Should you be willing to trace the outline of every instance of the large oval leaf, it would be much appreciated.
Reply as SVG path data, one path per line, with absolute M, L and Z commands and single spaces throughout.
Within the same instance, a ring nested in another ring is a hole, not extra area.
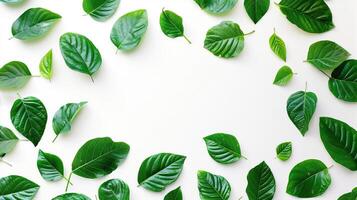
M 324 0 L 282 0 L 278 5 L 283 14 L 285 14 L 288 20 L 303 30 L 307 32 L 314 33 L 320 33 L 325 32 L 331 30 L 334 26 L 332 18 L 332 14 L 328 6 Z
M 129 200 L 130 198 L 130 192 L 129 187 L 126 183 L 121 180 L 117 179 L 112 179 L 107 181 L 100 185 L 98 193 L 99 199 L 100 200 Z
M 170 38 L 183 37 L 187 40 L 187 42 L 191 43 L 189 39 L 184 35 L 184 28 L 182 22 L 182 17 L 173 12 L 169 10 L 165 10 L 163 9 L 161 14 L 160 17 L 160 26 L 163 33 Z
M 356 171 L 357 169 L 357 131 L 347 124 L 339 120 L 331 118 L 325 117 L 320 117 L 320 133 L 321 139 L 326 149 L 332 158 L 338 163 L 342 165 L 351 170 Z
M 332 93 L 335 97 L 344 101 L 351 102 L 357 102 L 357 60 L 347 60 L 332 72 L 331 77 L 329 80 L 329 88 Z
M 283 161 L 287 161 L 291 156 L 292 152 L 292 143 L 290 142 L 285 142 L 280 144 L 276 147 L 276 151 L 277 157 L 278 158 Z
M 49 50 L 41 60 L 40 63 L 39 67 L 41 76 L 49 80 L 51 80 L 52 76 L 52 50 L 53 49 Z
M 270 0 L 245 0 L 244 3 L 245 8 L 247 13 L 252 20 L 255 24 L 265 15 L 269 8 L 270 4 Z
M 176 181 L 181 174 L 186 157 L 185 156 L 168 153 L 162 153 L 151 156 L 144 160 L 140 167 L 137 180 L 140 186 L 142 186 L 147 189 L 152 191 L 157 192 L 163 191 L 166 187 Z
M 206 144 L 207 148 L 209 154 L 216 162 L 224 164 L 230 164 L 238 161 L 241 157 L 241 152 L 239 143 L 235 136 L 229 134 L 221 133 L 217 133 L 205 137 L 204 140 Z
M 31 73 L 28 68 L 25 64 L 19 61 L 13 61 L 4 65 L 0 70 L 0 89 L 11 90 L 15 90 L 20 89 L 26 85 L 32 76 Z
M 316 197 L 321 195 L 327 190 L 331 183 L 331 178 L 329 174 L 328 169 L 325 164 L 318 160 L 310 159 L 311 160 L 306 160 L 296 165 L 291 171 L 289 175 L 289 180 L 286 191 L 289 194 L 293 196 L 303 198 L 307 198 Z
M 304 136 L 308 130 L 309 128 L 309 124 L 311 120 L 316 109 L 317 99 L 317 97 L 313 92 L 299 91 L 290 96 L 287 102 L 287 112 L 290 119 L 299 130 L 302 135 Z
M 39 185 L 23 177 L 15 175 L 11 175 L 11 176 L 4 177 L 0 179 L 0 199 L 5 200 L 30 200 L 34 198 L 40 187 Z
M 223 176 L 215 175 L 205 171 L 198 171 L 197 175 L 198 179 L 198 187 L 200 195 L 201 200 L 228 200 L 230 196 L 231 188 L 230 184 L 229 183 Z
M 14 37 L 21 40 L 28 40 L 38 38 L 42 36 L 48 32 L 61 17 L 61 16 L 46 9 L 42 8 L 30 8 L 30 9 L 26 11 L 13 23 L 12 27 L 12 31 L 13 37 Z
M 16 145 L 19 140 L 15 134 L 9 129 L 5 127 L 1 126 L 0 127 L 0 158 L 5 156 L 6 154 L 10 152 L 14 149 Z
M 120 1 L 121 0 L 83 0 L 83 10 L 94 19 L 99 21 L 103 21 L 106 20 L 112 16 L 116 11 L 119 5 Z
M 60 49 L 67 66 L 73 70 L 89 75 L 92 79 L 93 74 L 98 71 L 102 63 L 102 58 L 100 53 L 94 44 L 86 37 L 82 35 L 74 33 L 66 33 L 61 36 L 60 41 Z
M 274 33 L 269 39 L 269 44 L 272 51 L 280 58 L 284 61 L 286 62 L 286 47 L 285 43 L 282 38 L 280 38 L 276 33 L 274 29 Z
M 35 97 L 27 97 L 22 99 L 17 99 L 12 106 L 10 114 L 11 120 L 16 129 L 25 137 L 29 140 L 36 146 L 40 141 L 42 137 L 46 127 L 47 119 L 47 112 L 45 107 L 41 101 Z
M 238 1 L 239 0 L 195 0 L 195 1 L 200 7 L 202 9 L 209 13 L 214 14 L 223 14 L 228 12 L 233 9 Z
M 282 66 L 278 71 L 274 79 L 273 84 L 280 86 L 284 86 L 287 85 L 292 78 L 294 73 L 293 72 L 291 68 L 287 66 Z
M 272 200 L 274 196 L 276 188 L 275 179 L 273 174 L 271 170 L 267 164 L 264 161 L 249 171 L 247 178 L 248 181 L 248 185 L 246 189 L 246 192 L 248 196 L 249 200 Z
M 67 194 L 63 194 L 56 197 L 51 200 L 91 200 L 90 198 L 82 194 L 74 193 L 65 193 Z
M 130 12 L 121 17 L 117 20 L 113 26 L 110 37 L 112 42 L 117 48 L 119 50 L 125 51 L 129 51 L 133 49 L 138 46 L 147 30 L 148 24 L 148 18 L 146 10 L 138 10 Z
M 356 200 L 357 198 L 357 187 L 353 189 L 352 192 L 347 193 L 338 198 L 338 200 Z
M 165 195 L 164 200 L 181 200 L 183 199 L 182 194 L 181 187 L 179 187 L 171 191 L 167 194 Z
M 44 179 L 48 181 L 57 181 L 61 180 L 64 176 L 64 169 L 62 160 L 57 156 L 49 153 L 44 152 L 41 150 L 39 150 L 37 161 L 37 167 L 43 179 Z

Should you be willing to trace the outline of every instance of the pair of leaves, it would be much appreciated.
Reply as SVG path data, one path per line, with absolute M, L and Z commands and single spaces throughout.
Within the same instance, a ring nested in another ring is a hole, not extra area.
M 217 175 L 204 171 L 198 171 L 197 175 L 198 179 L 198 187 L 200 195 L 201 200 L 228 200 L 230 196 L 231 191 L 231 187 L 228 181 L 222 176 Z
M 77 193 L 65 193 L 67 194 L 63 194 L 56 197 L 51 200 L 91 200 L 90 198 L 85 195 Z
M 285 142 L 280 144 L 279 144 L 276 149 L 277 158 L 278 158 L 283 161 L 287 161 L 291 156 L 292 152 L 292 143 L 290 142 Z
M 148 20 L 147 11 L 142 9 L 143 10 L 138 10 L 130 12 L 121 17 L 117 20 L 113 26 L 110 37 L 112 42 L 117 48 L 118 50 L 127 51 L 132 50 L 138 46 L 147 30 L 148 24 Z
M 334 28 L 331 11 L 327 5 L 324 0 L 282 0 L 278 5 L 283 14 L 285 15 L 289 21 L 297 26 L 301 29 L 307 32 L 314 33 L 320 33 L 328 31 Z
M 280 38 L 276 33 L 274 29 L 274 32 L 272 36 L 270 37 L 269 42 L 270 47 L 273 52 L 280 58 L 284 61 L 286 62 L 286 47 L 285 43 L 282 38 Z
M 326 149 L 332 158 L 338 163 L 353 171 L 357 171 L 357 131 L 347 124 L 339 120 L 327 117 L 320 117 L 320 136 L 323 143 Z
M 98 194 L 99 200 L 129 200 L 130 198 L 130 190 L 127 184 L 121 180 L 117 179 L 112 179 L 103 183 L 99 188 Z
M 42 8 L 31 8 L 26 11 L 13 23 L 12 28 L 12 33 L 13 37 L 14 37 L 21 40 L 29 40 L 38 38 L 46 34 L 54 25 L 57 21 L 61 19 L 61 16 L 46 9 Z
M 179 177 L 183 169 L 183 166 L 186 158 L 185 156 L 168 153 L 162 153 L 151 156 L 144 160 L 140 167 L 137 179 L 139 185 L 151 191 L 158 192 L 162 191 L 169 185 L 176 181 Z
M 356 200 L 357 198 L 357 187 L 355 188 L 350 192 L 345 194 L 338 198 L 338 200 Z
M 10 152 L 14 149 L 16 145 L 19 140 L 15 134 L 9 129 L 5 127 L 1 126 L 0 127 L 0 159 L 6 155 L 6 154 Z
M 37 161 L 37 166 L 40 173 L 43 178 L 44 179 L 48 181 L 58 181 L 64 178 L 64 169 L 62 160 L 57 156 L 56 155 L 44 152 L 41 150 L 39 150 Z
M 47 121 L 47 110 L 43 104 L 38 98 L 34 97 L 28 97 L 21 99 L 17 99 L 14 103 L 11 109 L 10 115 L 12 123 L 14 126 L 20 133 L 34 144 L 34 146 L 37 146 L 41 139 L 45 130 Z
M 287 85 L 292 78 L 294 74 L 291 68 L 287 66 L 282 66 L 278 71 L 273 82 L 273 84 L 280 86 L 284 86 Z
M 246 189 L 246 192 L 248 196 L 249 200 L 272 200 L 274 196 L 276 188 L 276 185 L 274 176 L 269 166 L 263 161 L 258 165 L 249 171 L 247 178 L 248 182 L 248 185 Z
M 52 50 L 53 49 L 49 50 L 41 60 L 40 63 L 39 67 L 41 76 L 45 78 L 46 79 L 51 80 L 52 76 Z
M 28 82 L 32 76 L 32 75 L 27 66 L 27 65 L 19 61 L 13 61 L 4 65 L 0 70 L 0 89 L 11 90 L 17 90 L 23 88 Z
M 328 169 L 324 163 L 318 160 L 310 159 L 311 160 L 306 160 L 296 165 L 291 171 L 289 175 L 289 179 L 286 191 L 287 193 L 296 197 L 305 198 L 310 198 L 319 196 L 323 194 L 327 190 L 331 183 L 331 178 Z
M 239 0 L 194 0 L 200 7 L 202 9 L 209 13 L 218 15 L 219 14 L 223 14 L 228 12 L 233 9 L 238 1 Z
M 171 38 L 184 37 L 187 42 L 191 44 L 190 40 L 185 36 L 184 32 L 184 28 L 182 22 L 182 17 L 173 12 L 169 10 L 165 10 L 163 9 L 161 14 L 160 17 L 160 26 L 163 33 L 167 36 Z
M 112 16 L 113 16 L 117 9 L 120 3 L 120 0 L 83 0 L 83 2 L 82 6 L 84 11 L 94 19 L 100 21 L 104 21 L 108 19 Z
M 165 195 L 164 200 L 181 200 L 183 199 L 181 187 L 179 187 L 171 191 L 167 194 Z
M 217 162 L 223 164 L 229 164 L 237 162 L 242 156 L 240 146 L 238 141 L 235 136 L 229 134 L 221 133 L 217 133 L 208 136 L 204 138 L 204 140 L 206 144 L 208 152 L 212 159 L 213 159 Z
M 290 96 L 288 99 L 287 103 L 287 107 L 286 107 L 288 115 L 290 119 L 299 130 L 302 135 L 304 136 L 308 130 L 309 128 L 309 124 L 311 120 L 316 109 L 317 99 L 317 97 L 313 92 L 299 91 Z
M 245 9 L 249 16 L 255 24 L 266 14 L 269 8 L 270 4 L 270 0 L 245 0 L 244 3 Z
M 0 179 L 0 189 L 1 187 L 0 194 L 0 199 L 7 200 L 23 199 L 30 200 L 34 198 L 40 187 L 39 185 L 23 177 L 15 175 L 11 175 L 11 176 L 4 177 Z

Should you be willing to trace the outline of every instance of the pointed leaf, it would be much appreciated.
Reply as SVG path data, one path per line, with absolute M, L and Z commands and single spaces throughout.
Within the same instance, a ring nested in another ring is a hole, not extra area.
M 273 84 L 280 86 L 284 86 L 287 85 L 293 76 L 293 72 L 291 68 L 287 66 L 282 66 L 278 71 L 275 77 Z
M 356 200 L 357 198 L 357 187 L 355 187 L 352 191 L 352 192 L 347 193 L 338 198 L 338 200 Z
M 15 175 L 11 175 L 11 176 L 4 177 L 0 179 L 0 199 L 5 200 L 30 200 L 34 198 L 40 187 L 39 185 L 23 177 Z
M 40 149 L 39 152 L 37 160 L 37 167 L 43 179 L 44 179 L 48 181 L 57 181 L 61 180 L 64 176 L 64 169 L 62 160 L 57 156 L 49 153 L 44 152 Z
M 167 194 L 165 195 L 164 200 L 181 200 L 183 199 L 182 194 L 181 187 L 179 187 L 171 191 Z
M 52 50 L 53 49 L 49 50 L 45 56 L 41 59 L 39 67 L 41 76 L 49 80 L 52 78 Z
M 246 192 L 248 196 L 249 200 L 272 200 L 274 196 L 276 188 L 275 179 L 268 165 L 263 161 L 263 162 L 258 165 L 249 171 L 247 178 L 248 182 L 248 185 L 246 189 Z
M 83 10 L 94 19 L 100 21 L 104 21 L 108 19 L 115 14 L 116 11 L 120 3 L 120 0 L 83 0 Z
M 13 132 L 9 129 L 5 127 L 1 126 L 0 127 L 0 158 L 5 156 L 6 154 L 10 152 L 14 149 L 16 145 L 19 140 Z
M 56 197 L 51 200 L 91 200 L 90 198 L 82 194 L 74 193 L 65 193 L 67 194 L 63 194 Z
M 27 66 L 23 63 L 19 61 L 13 61 L 4 65 L 0 70 L 0 89 L 9 90 L 16 90 L 20 89 L 26 85 L 30 79 L 32 75 Z
M 160 17 L 160 26 L 163 33 L 167 36 L 171 38 L 182 37 L 182 36 L 190 43 L 191 43 L 186 37 L 184 34 L 184 28 L 182 22 L 182 17 L 173 12 L 169 10 L 165 10 L 163 9 L 161 14 Z
M 245 8 L 247 13 L 252 20 L 255 24 L 266 14 L 269 8 L 270 4 L 270 0 L 245 0 L 244 3 Z
M 100 185 L 98 193 L 99 199 L 100 200 L 129 200 L 130 198 L 130 192 L 129 187 L 126 183 L 119 179 L 112 179 L 107 181 Z
M 269 42 L 270 47 L 273 52 L 280 58 L 284 61 L 286 62 L 286 47 L 285 43 L 282 38 L 279 37 L 274 30 L 274 34 L 270 37 Z
M 229 183 L 223 176 L 215 175 L 205 171 L 198 171 L 197 175 L 198 179 L 198 187 L 200 195 L 201 200 L 228 200 L 230 196 L 231 191 L 231 187 Z
M 292 143 L 290 142 L 285 142 L 280 144 L 279 144 L 276 149 L 277 158 L 278 158 L 283 161 L 287 161 L 291 156 L 292 152 Z
M 195 1 L 200 7 L 202 9 L 211 14 L 220 15 L 220 14 L 224 14 L 232 10 L 235 6 L 238 1 L 239 0 L 195 0 Z

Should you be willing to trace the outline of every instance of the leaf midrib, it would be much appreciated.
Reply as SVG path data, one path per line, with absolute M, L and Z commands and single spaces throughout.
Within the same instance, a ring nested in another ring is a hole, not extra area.
M 221 147 L 229 152 L 234 155 L 240 158 L 241 156 L 242 155 L 229 148 L 225 146 L 224 145 L 217 142 L 211 139 L 206 139 L 208 140 L 215 143 L 217 146 Z

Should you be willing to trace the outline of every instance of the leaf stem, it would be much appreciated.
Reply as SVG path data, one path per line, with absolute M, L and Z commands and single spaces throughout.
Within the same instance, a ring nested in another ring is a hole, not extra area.
M 19 139 L 19 141 L 29 142 L 29 140 L 27 139 Z
M 244 199 L 243 198 L 243 196 L 241 196 L 238 200 Z
M 248 158 L 242 155 L 241 154 L 241 158 L 246 159 L 244 160 L 248 160 Z
M 62 176 L 68 183 L 69 181 L 69 183 L 72 187 L 73 185 L 68 178 L 63 175 Z
M 320 69 L 317 69 L 327 77 L 330 79 L 331 78 L 327 73 Z
M 31 77 L 37 78 L 42 76 L 39 75 L 33 75 Z
M 58 137 L 59 135 L 60 134 L 56 135 L 57 136 L 53 139 L 52 143 L 54 143 Z
M 184 39 L 190 44 L 192 44 L 192 42 L 185 36 L 187 35 L 183 35 Z
M 66 189 L 65 187 L 65 192 L 67 192 L 70 182 L 73 172 L 74 171 L 72 171 L 69 176 L 67 180 Z
M 23 99 L 22 98 L 21 96 L 20 93 L 16 92 L 18 93 L 16 93 L 19 99 Z
M 327 168 L 330 169 L 335 166 L 333 165 L 332 165 Z
M 256 32 L 255 31 L 255 30 L 252 31 L 245 34 L 243 35 L 246 36 L 250 35 Z
M 94 80 L 92 76 L 90 74 L 90 78 L 92 82 L 93 84 L 94 82 Z
M 305 91 L 304 89 L 305 93 L 307 92 L 308 84 L 309 83 L 305 82 Z
M 2 162 L 7 165 L 11 167 L 12 167 L 14 166 L 10 163 L 6 161 L 2 158 L 0 158 L 0 162 Z

